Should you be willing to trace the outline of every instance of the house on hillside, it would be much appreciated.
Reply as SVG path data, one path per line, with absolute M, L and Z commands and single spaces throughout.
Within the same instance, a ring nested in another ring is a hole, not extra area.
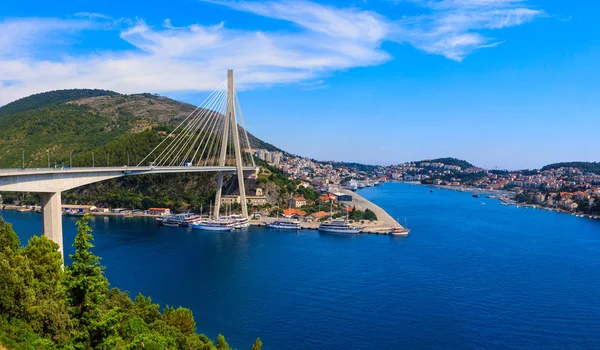
M 304 206 L 307 204 L 307 200 L 303 197 L 294 197 L 289 200 L 289 206 L 292 208 L 299 208 Z

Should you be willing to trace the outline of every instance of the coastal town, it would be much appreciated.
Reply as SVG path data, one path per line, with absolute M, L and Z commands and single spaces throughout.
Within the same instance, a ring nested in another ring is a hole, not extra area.
M 319 161 L 282 152 L 263 149 L 244 149 L 266 165 L 278 171 L 293 182 L 296 188 L 287 197 L 274 202 L 264 192 L 263 188 L 257 187 L 246 195 L 251 211 L 251 223 L 255 225 L 268 225 L 280 218 L 293 220 L 306 229 L 317 229 L 322 222 L 335 219 L 343 219 L 361 226 L 363 233 L 390 233 L 394 228 L 405 234 L 409 230 L 403 227 L 386 212 L 356 193 L 358 189 L 380 185 L 386 182 L 405 182 L 453 190 L 471 192 L 475 197 L 485 193 L 490 197 L 497 198 L 507 205 L 532 206 L 583 216 L 600 217 L 600 167 L 595 163 L 580 163 L 578 168 L 571 163 L 547 166 L 539 170 L 522 170 L 518 171 L 490 170 L 474 166 L 467 162 L 452 158 L 403 163 L 389 166 L 378 166 L 330 161 Z M 84 212 L 91 212 L 96 215 L 123 216 L 167 217 L 175 214 L 171 208 L 106 208 L 80 204 L 62 204 L 64 215 L 79 215 Z M 22 203 L 13 197 L 6 201 L 0 194 L 0 206 L 6 210 L 29 211 L 41 211 L 40 205 Z M 239 208 L 240 198 L 239 193 L 222 195 L 221 207 L 233 214 Z M 251 175 L 251 179 L 267 178 L 264 169 L 257 174 Z M 211 208 L 200 209 L 200 215 L 210 215 Z
M 331 187 L 352 187 L 351 183 L 356 182 L 359 188 L 390 181 L 400 181 L 466 191 L 495 193 L 505 204 L 528 205 L 581 215 L 600 217 L 600 165 L 596 163 L 561 163 L 547 166 L 538 170 L 520 170 L 516 171 L 490 170 L 474 166 L 470 163 L 452 158 L 445 158 L 437 160 L 404 163 L 390 166 L 375 166 L 313 160 L 289 155 L 284 157 L 280 152 L 271 152 L 259 149 L 256 156 L 267 161 L 278 159 L 271 163 L 293 178 L 301 181 L 302 185 L 309 186 L 326 191 Z

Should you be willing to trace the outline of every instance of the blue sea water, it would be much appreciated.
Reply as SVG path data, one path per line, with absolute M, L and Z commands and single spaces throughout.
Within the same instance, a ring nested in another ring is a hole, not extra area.
M 158 303 L 192 308 L 199 330 L 214 339 L 219 332 L 225 334 L 231 345 L 240 349 L 249 348 L 255 337 L 260 336 L 266 349 L 562 349 L 600 349 L 600 221 L 540 210 L 501 206 L 498 201 L 485 198 L 474 199 L 467 193 L 439 190 L 430 193 L 426 187 L 394 183 L 362 190 L 360 194 L 381 206 L 402 222 L 406 220 L 412 231 L 408 237 L 374 236 L 338 236 L 309 231 L 293 233 L 254 228 L 244 232 L 214 233 L 156 226 L 152 220 L 96 217 L 92 221 L 95 237 L 95 253 L 103 257 L 106 273 L 113 286 L 150 296 Z M 0 212 L 12 224 L 24 243 L 30 235 L 39 234 L 40 214 Z M 75 232 L 75 219 L 64 217 L 65 244 L 71 243 Z

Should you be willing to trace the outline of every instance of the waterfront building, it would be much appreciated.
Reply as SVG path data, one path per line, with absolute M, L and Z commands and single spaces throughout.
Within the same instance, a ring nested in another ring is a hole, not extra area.
M 333 194 L 336 198 L 337 200 L 341 202 L 344 201 L 352 201 L 352 196 L 348 194 L 338 192 Z
M 287 218 L 302 219 L 306 216 L 306 212 L 302 211 L 302 210 L 290 208 L 291 209 L 287 209 L 283 210 L 283 216 Z
M 289 200 L 289 206 L 292 208 L 299 208 L 305 206 L 307 203 L 306 199 L 303 197 L 294 197 Z
M 169 208 L 150 208 L 147 210 L 147 214 L 152 215 L 159 215 L 163 216 L 170 215 L 171 213 Z M 115 210 L 119 210 L 120 209 L 115 209 Z M 126 209 L 123 209 L 120 211 L 124 210 Z M 115 212 L 114 210 L 112 211 Z
M 330 214 L 324 211 L 320 211 L 309 215 L 308 218 L 309 220 L 314 221 L 318 221 L 324 217 L 330 216 L 328 215 Z

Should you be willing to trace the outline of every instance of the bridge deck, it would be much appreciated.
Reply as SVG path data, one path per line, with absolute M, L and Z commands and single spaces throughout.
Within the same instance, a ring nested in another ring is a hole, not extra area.
M 236 172 L 236 166 L 228 166 L 220 167 L 216 166 L 198 167 L 190 166 L 186 167 L 182 166 L 176 167 L 154 167 L 122 166 L 120 167 L 85 167 L 71 168 L 67 167 L 55 168 L 30 168 L 0 169 L 0 177 L 7 177 L 33 175 L 66 174 L 103 173 L 111 173 L 120 172 L 126 174 L 134 174 L 147 173 L 152 174 L 165 173 L 198 172 Z M 247 172 L 257 170 L 253 167 L 243 167 L 243 171 Z

